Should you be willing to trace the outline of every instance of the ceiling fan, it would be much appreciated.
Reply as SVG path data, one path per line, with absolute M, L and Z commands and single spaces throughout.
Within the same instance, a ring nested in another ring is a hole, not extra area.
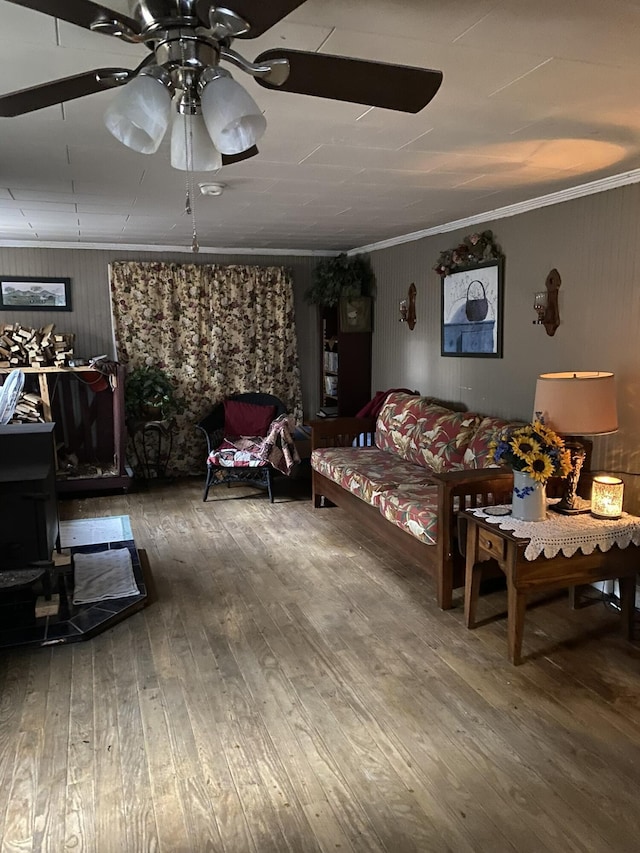
M 136 69 L 100 68 L 0 96 L 0 117 L 16 116 L 115 87 L 123 87 L 108 107 L 104 117 L 108 130 L 125 145 L 144 154 L 157 151 L 170 121 L 172 102 L 175 107 L 171 139 L 171 158 L 174 168 L 208 172 L 259 153 L 256 144 L 267 126 L 264 116 L 250 94 L 220 65 L 222 60 L 253 76 L 258 83 L 266 88 L 415 113 L 432 101 L 443 79 L 440 71 L 282 48 L 264 51 L 252 63 L 231 48 L 232 40 L 257 38 L 302 4 L 305 0 L 224 0 L 225 6 L 217 6 L 208 0 L 131 0 L 129 17 L 89 0 L 8 0 L 13 3 L 131 43 L 143 43 L 151 52 Z

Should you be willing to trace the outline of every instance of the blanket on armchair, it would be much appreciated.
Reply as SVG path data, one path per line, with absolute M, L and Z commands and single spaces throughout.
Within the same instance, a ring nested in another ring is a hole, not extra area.
M 295 464 L 301 461 L 293 437 L 295 427 L 292 416 L 284 414 L 274 420 L 271 424 L 266 437 L 227 437 L 211 456 L 215 458 L 215 464 L 226 466 L 255 467 L 268 464 L 287 476 Z

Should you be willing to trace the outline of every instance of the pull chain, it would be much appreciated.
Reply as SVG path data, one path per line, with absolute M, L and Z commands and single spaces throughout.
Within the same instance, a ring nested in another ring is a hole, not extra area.
M 193 161 L 193 146 L 192 115 L 187 115 L 184 122 L 185 128 L 185 139 L 186 175 L 185 182 L 186 186 L 185 203 L 185 213 L 191 216 L 192 228 L 192 239 L 191 248 L 194 253 L 199 252 L 199 245 L 197 231 L 194 186 Z
M 199 252 L 199 244 L 197 232 L 194 188 L 193 159 L 193 138 L 192 115 L 191 111 L 184 114 L 185 152 L 185 213 L 191 216 L 192 230 L 192 236 L 191 249 L 194 254 Z M 186 65 L 184 47 L 184 43 L 181 39 L 181 55 L 183 69 Z M 193 108 L 191 102 L 192 91 L 189 91 L 190 108 Z

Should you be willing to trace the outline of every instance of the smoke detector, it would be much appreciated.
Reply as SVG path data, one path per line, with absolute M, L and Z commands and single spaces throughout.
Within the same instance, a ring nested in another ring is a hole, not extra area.
M 206 183 L 199 183 L 200 193 L 207 196 L 218 196 L 222 195 L 226 187 L 225 183 L 208 182 Z

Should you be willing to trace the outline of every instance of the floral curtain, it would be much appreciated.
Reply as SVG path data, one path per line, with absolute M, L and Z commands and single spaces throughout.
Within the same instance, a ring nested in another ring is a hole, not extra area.
M 281 399 L 299 423 L 302 419 L 302 401 L 298 361 L 292 280 L 284 268 L 271 267 L 202 265 L 155 262 L 115 262 L 110 265 L 111 295 L 118 360 L 132 368 L 145 365 L 158 365 L 171 374 L 184 406 L 176 418 L 176 429 L 168 470 L 171 475 L 202 473 L 206 447 L 194 425 L 217 403 L 231 393 L 255 391 L 273 394 Z

